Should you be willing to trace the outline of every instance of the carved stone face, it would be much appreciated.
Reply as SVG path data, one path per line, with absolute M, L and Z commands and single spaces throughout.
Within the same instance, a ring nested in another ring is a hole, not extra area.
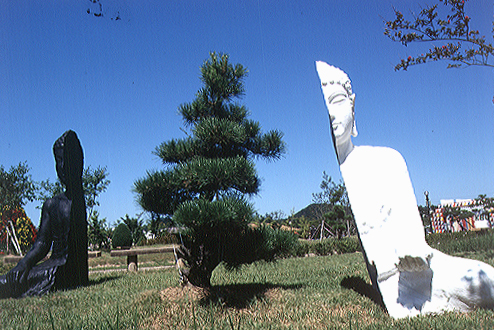
M 335 145 L 337 154 L 339 155 L 340 147 L 347 146 L 342 149 L 346 149 L 352 145 L 351 136 L 357 136 L 354 118 L 354 109 L 355 95 L 352 91 L 351 82 L 348 76 L 345 72 L 338 68 L 321 61 L 316 61 L 316 68 L 321 82 L 321 86 L 325 101 L 326 106 L 329 113 L 331 123 L 331 127 L 333 135 L 333 141 Z
M 329 85 L 329 84 L 323 85 L 322 86 L 323 93 L 325 97 L 326 106 L 328 110 L 331 122 L 331 126 L 335 139 L 335 143 L 338 145 L 343 143 L 352 137 L 356 135 L 354 116 L 354 106 L 355 94 L 348 95 L 344 87 L 338 84 Z

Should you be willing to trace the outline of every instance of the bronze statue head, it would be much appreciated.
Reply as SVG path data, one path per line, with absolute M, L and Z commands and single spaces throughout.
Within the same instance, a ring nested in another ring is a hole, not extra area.
M 73 180 L 77 181 L 81 180 L 83 169 L 83 151 L 78 138 L 75 132 L 71 130 L 68 130 L 58 139 L 54 142 L 53 150 L 56 163 L 56 168 L 57 174 L 61 182 L 65 185 L 67 189 L 71 189 L 70 184 Z

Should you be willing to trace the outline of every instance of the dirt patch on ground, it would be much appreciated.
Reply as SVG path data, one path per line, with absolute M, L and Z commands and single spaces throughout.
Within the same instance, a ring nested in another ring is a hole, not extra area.
M 290 327 L 296 324 L 304 328 L 356 328 L 373 324 L 379 324 L 379 320 L 364 305 L 344 305 L 325 303 L 310 300 L 306 302 L 314 312 L 309 315 L 301 316 L 296 303 L 292 302 L 296 297 L 292 291 L 277 287 L 273 287 L 262 291 L 262 298 L 255 298 L 250 304 L 241 308 L 230 306 L 224 301 L 219 301 L 205 307 L 202 303 L 208 297 L 202 290 L 192 287 L 170 287 L 159 292 L 160 298 L 166 305 L 162 313 L 150 321 L 149 329 L 182 329 L 207 328 L 214 324 L 219 327 L 227 325 L 241 326 L 247 320 L 251 320 L 256 324 L 276 324 L 282 327 Z M 224 299 L 229 299 L 227 290 L 223 289 Z
M 159 296 L 161 300 L 166 306 L 163 311 L 163 313 L 158 316 L 153 318 L 147 328 L 154 329 L 185 329 L 196 328 L 196 319 L 198 312 L 197 302 L 204 298 L 204 293 L 201 289 L 188 286 L 170 287 L 159 292 Z
M 282 292 L 283 291 L 279 288 L 271 288 L 266 291 L 264 295 L 266 300 L 269 301 L 280 301 L 283 295 Z
M 349 306 L 332 306 L 325 308 L 331 316 L 340 318 L 347 319 L 351 316 L 355 317 L 359 324 L 367 325 L 374 321 L 375 321 L 373 317 L 369 315 L 368 310 L 364 307 L 360 305 L 351 305 Z
M 160 292 L 162 299 L 166 301 L 175 302 L 186 299 L 187 298 L 191 300 L 201 300 L 204 296 L 204 292 L 202 289 L 189 286 L 181 287 L 170 287 L 165 289 Z

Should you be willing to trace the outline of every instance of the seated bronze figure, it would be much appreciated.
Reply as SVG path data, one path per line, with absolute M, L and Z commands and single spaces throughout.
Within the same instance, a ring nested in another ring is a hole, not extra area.
M 10 271 L 6 275 L 0 276 L 0 298 L 14 298 L 41 295 L 53 290 L 72 288 L 88 284 L 87 223 L 84 195 L 82 185 L 83 159 L 83 151 L 76 133 L 70 130 L 62 135 L 54 144 L 53 149 L 56 162 L 56 170 L 60 180 L 65 187 L 65 192 L 49 199 L 43 204 L 39 229 L 37 238 L 32 248 L 20 262 Z M 38 264 L 48 253 L 52 249 L 50 259 Z

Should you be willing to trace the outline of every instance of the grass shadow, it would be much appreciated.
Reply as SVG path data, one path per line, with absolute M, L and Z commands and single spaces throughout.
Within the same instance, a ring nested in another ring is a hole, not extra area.
M 201 305 L 206 306 L 212 303 L 215 304 L 220 304 L 225 307 L 242 309 L 248 307 L 257 300 L 262 300 L 266 298 L 266 292 L 269 290 L 278 288 L 286 290 L 295 290 L 301 288 L 303 285 L 281 285 L 269 283 L 260 284 L 258 283 L 247 283 L 245 284 L 221 285 L 211 287 L 213 288 L 199 301 Z
M 351 276 L 346 276 L 341 282 L 341 286 L 345 288 L 350 289 L 356 292 L 361 295 L 366 297 L 372 300 L 376 304 L 384 310 L 382 311 L 387 311 L 381 295 L 378 291 L 373 288 L 372 285 L 364 281 L 363 277 Z

